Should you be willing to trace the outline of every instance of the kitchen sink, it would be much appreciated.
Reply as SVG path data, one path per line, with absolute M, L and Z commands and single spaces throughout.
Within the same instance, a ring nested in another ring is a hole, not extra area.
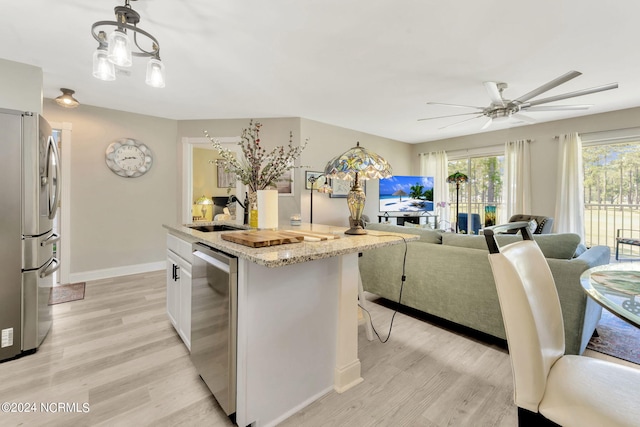
M 243 228 L 222 224 L 216 224 L 212 225 L 192 225 L 187 227 L 198 231 L 205 232 L 209 232 L 230 231 L 243 230 Z

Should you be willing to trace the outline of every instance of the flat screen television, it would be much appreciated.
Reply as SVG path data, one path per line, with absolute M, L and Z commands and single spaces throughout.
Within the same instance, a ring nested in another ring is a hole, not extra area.
M 434 178 L 422 176 L 392 176 L 392 177 L 379 180 L 379 208 L 380 212 L 400 212 L 408 214 L 434 210 L 433 201 Z

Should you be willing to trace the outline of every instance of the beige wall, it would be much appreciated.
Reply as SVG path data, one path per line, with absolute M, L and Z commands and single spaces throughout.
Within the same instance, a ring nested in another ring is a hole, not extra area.
M 210 120 L 197 120 L 179 121 L 178 126 L 178 138 L 203 138 L 206 129 L 212 137 L 237 137 L 241 135 L 242 129 L 248 127 L 249 119 L 214 119 Z M 301 138 L 299 118 L 259 118 L 254 120 L 262 124 L 260 135 L 261 141 L 267 150 L 279 145 L 289 145 L 289 131 L 293 132 L 293 146 L 299 145 Z M 294 196 L 279 196 L 279 221 L 287 221 L 292 213 L 300 211 L 299 203 L 300 185 L 296 175 L 294 179 Z M 179 173 L 182 177 L 182 146 L 178 144 L 177 151 Z M 182 200 L 182 184 L 180 184 L 177 196 L 178 200 Z M 238 196 L 242 201 L 245 196 Z
M 43 73 L 41 68 L 2 59 L 0 59 L 0 108 L 12 109 L 37 113 L 42 113 L 42 95 Z
M 298 145 L 308 139 L 309 143 L 302 154 L 298 165 L 308 167 L 296 169 L 294 173 L 294 197 L 279 196 L 279 220 L 286 222 L 293 213 L 302 213 L 303 222 L 308 222 L 310 198 L 308 190 L 304 190 L 304 182 L 305 170 L 322 171 L 329 160 L 347 150 L 360 141 L 361 145 L 378 153 L 387 159 L 398 173 L 410 173 L 410 162 L 411 148 L 408 144 L 348 129 L 338 127 L 306 119 L 295 118 L 255 119 L 262 123 L 261 138 L 267 149 L 279 145 L 287 145 L 289 140 L 289 131 L 293 131 L 293 146 Z M 178 125 L 178 137 L 202 137 L 205 129 L 214 137 L 228 137 L 239 136 L 243 128 L 248 127 L 249 119 L 232 119 L 228 120 L 204 120 L 180 121 Z M 347 226 L 349 215 L 345 198 L 330 198 L 326 194 L 315 193 L 314 198 L 314 222 L 333 225 Z M 378 213 L 377 206 L 378 189 L 377 181 L 372 181 L 367 184 L 367 192 L 369 199 L 364 212 L 374 219 Z M 181 158 L 182 149 L 178 146 L 178 153 Z
M 166 231 L 161 224 L 177 222 L 177 208 L 174 196 L 177 192 L 177 175 L 175 154 L 177 121 L 82 105 L 75 109 L 64 109 L 51 100 L 45 98 L 43 115 L 49 122 L 72 123 L 72 139 L 71 158 L 62 160 L 71 162 L 70 190 L 71 194 L 71 262 L 70 269 L 71 275 L 143 264 L 162 262 L 166 257 Z M 116 175 L 105 165 L 105 150 L 111 142 L 124 137 L 137 139 L 146 144 L 154 154 L 154 163 L 149 172 L 138 178 L 124 178 Z
M 328 161 L 352 147 L 359 141 L 361 146 L 380 155 L 388 161 L 392 167 L 395 174 L 409 174 L 415 172 L 411 170 L 411 146 L 405 143 L 357 131 L 326 124 L 306 119 L 301 119 L 302 138 L 309 138 L 309 144 L 303 153 L 302 160 L 303 165 L 309 166 L 308 170 L 322 172 Z M 316 192 L 313 197 L 313 223 L 327 224 L 341 226 L 348 226 L 349 213 L 345 198 L 335 198 Z M 378 209 L 378 180 L 372 180 L 366 182 L 366 189 L 367 199 L 364 212 L 373 221 L 377 221 Z M 302 217 L 304 222 L 309 222 L 310 190 L 305 190 L 301 197 Z M 297 179 L 300 183 L 304 180 L 304 169 L 298 171 Z M 304 188 L 302 183 L 300 187 Z
M 498 145 L 517 139 L 530 139 L 534 141 L 531 146 L 532 166 L 533 175 L 532 180 L 532 204 L 534 208 L 533 214 L 553 216 L 555 212 L 558 150 L 556 135 L 573 132 L 585 133 L 637 127 L 640 119 L 640 108 L 592 115 L 576 118 L 518 127 L 498 131 L 481 133 L 462 137 L 416 144 L 411 147 L 411 156 L 413 168 L 419 170 L 418 153 L 440 150 L 450 151 Z

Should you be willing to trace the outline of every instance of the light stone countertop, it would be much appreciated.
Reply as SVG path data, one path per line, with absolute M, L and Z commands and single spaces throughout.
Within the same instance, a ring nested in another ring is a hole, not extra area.
M 343 232 L 348 228 L 316 224 L 303 223 L 299 226 L 283 225 L 277 231 L 295 230 L 302 231 L 310 231 L 333 234 L 340 238 L 317 242 L 304 241 L 297 243 L 285 244 L 259 248 L 254 248 L 224 240 L 219 236 L 224 233 L 235 233 L 249 230 L 210 232 L 202 232 L 187 227 L 191 225 L 225 224 L 237 227 L 245 227 L 234 222 L 222 221 L 213 222 L 200 222 L 196 224 L 174 225 L 163 224 L 163 227 L 176 236 L 191 241 L 199 241 L 227 253 L 267 267 L 277 267 L 363 251 L 402 243 L 406 241 L 418 240 L 419 236 L 411 234 L 403 234 L 369 230 L 367 235 L 348 235 Z

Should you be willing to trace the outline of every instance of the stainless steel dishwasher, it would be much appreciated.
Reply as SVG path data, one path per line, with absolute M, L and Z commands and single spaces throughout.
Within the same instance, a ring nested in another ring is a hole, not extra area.
M 192 268 L 191 359 L 201 377 L 227 415 L 232 417 L 236 411 L 236 353 L 237 331 L 237 258 L 201 243 L 193 243 L 194 264 Z

